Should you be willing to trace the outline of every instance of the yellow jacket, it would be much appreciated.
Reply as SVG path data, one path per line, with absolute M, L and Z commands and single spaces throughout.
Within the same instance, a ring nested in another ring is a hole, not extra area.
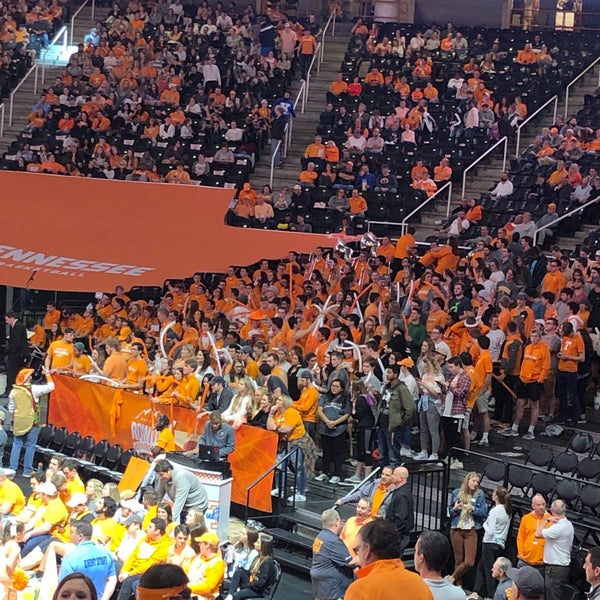
M 166 561 L 168 551 L 171 541 L 168 535 L 165 534 L 157 540 L 151 540 L 146 536 L 140 540 L 124 564 L 122 570 L 129 575 L 140 575 L 146 571 L 149 567 Z
M 215 555 L 209 558 L 205 558 L 199 555 L 193 560 L 188 569 L 188 576 L 190 581 L 188 585 L 193 594 L 197 594 L 206 598 L 213 598 L 217 596 L 224 577 L 225 569 L 225 563 L 220 553 L 218 551 Z

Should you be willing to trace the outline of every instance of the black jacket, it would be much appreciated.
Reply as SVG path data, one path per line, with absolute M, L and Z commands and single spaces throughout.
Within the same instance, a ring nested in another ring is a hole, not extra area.
M 15 320 L 14 324 L 10 329 L 10 333 L 7 344 L 7 354 L 10 360 L 22 362 L 28 356 L 29 352 L 27 337 L 27 331 L 24 323 L 19 320 Z
M 401 487 L 392 492 L 391 500 L 386 513 L 386 519 L 394 524 L 397 530 L 400 535 L 407 535 L 414 529 L 414 503 L 411 491 L 408 482 Z

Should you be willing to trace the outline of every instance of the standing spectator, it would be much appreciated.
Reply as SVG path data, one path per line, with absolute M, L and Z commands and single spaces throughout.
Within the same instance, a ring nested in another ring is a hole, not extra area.
M 354 574 L 351 567 L 352 557 L 346 546 L 339 536 L 341 529 L 341 520 L 339 514 L 334 509 L 327 509 L 322 514 L 322 529 L 314 540 L 312 551 L 313 551 L 312 564 L 310 571 L 312 586 L 316 598 L 324 600 L 330 600 L 342 598 L 351 582 Z
M 9 326 L 10 330 L 7 343 L 7 369 L 6 386 L 3 397 L 7 397 L 15 381 L 18 372 L 24 367 L 25 361 L 28 355 L 28 349 L 27 330 L 24 323 L 19 320 L 14 312 L 8 310 L 5 315 L 5 323 Z
M 543 341 L 539 330 L 533 329 L 530 335 L 531 343 L 525 347 L 521 364 L 516 409 L 512 426 L 500 432 L 503 435 L 519 437 L 518 428 L 523 416 L 526 402 L 529 401 L 531 412 L 531 416 L 529 428 L 523 439 L 534 440 L 534 434 L 539 414 L 539 402 L 550 367 L 550 352 L 547 346 Z
M 436 531 L 424 531 L 419 537 L 416 542 L 414 558 L 415 562 L 415 569 L 431 591 L 435 600 L 465 600 L 466 596 L 464 591 L 460 588 L 451 584 L 446 578 L 442 577 L 442 572 L 451 553 L 450 544 L 446 536 Z
M 521 519 L 517 536 L 517 556 L 518 558 L 517 567 L 526 566 L 533 566 L 543 572 L 544 566 L 544 547 L 545 543 L 544 539 L 538 539 L 535 535 L 538 523 L 550 517 L 550 515 L 546 510 L 546 502 L 544 498 L 541 494 L 536 494 L 532 497 L 531 504 L 532 511 L 524 515 Z
M 54 390 L 55 386 L 50 374 L 46 371 L 46 384 L 31 384 L 34 369 L 21 369 L 17 375 L 15 383 L 10 393 L 8 409 L 13 423 L 13 443 L 10 456 L 10 468 L 17 472 L 19 465 L 21 450 L 25 445 L 24 466 L 23 475 L 28 478 L 34 472 L 33 465 L 35 450 L 40 428 L 40 398 Z
M 373 480 L 368 484 L 356 491 L 336 500 L 335 505 L 338 506 L 348 503 L 356 502 L 365 496 L 370 499 L 372 507 L 371 516 L 385 517 L 385 515 L 391 499 L 391 495 L 394 490 L 393 479 L 393 468 L 390 466 L 384 466 L 381 470 L 381 478 Z
M 409 475 L 408 470 L 404 467 L 398 467 L 394 470 L 392 479 L 395 487 L 387 510 L 385 518 L 395 525 L 399 538 L 399 545 L 401 554 L 407 546 L 409 541 L 409 535 L 414 527 L 414 502 L 411 490 L 407 484 Z
M 475 586 L 475 590 L 484 598 L 493 598 L 495 586 L 492 571 L 493 564 L 504 548 L 509 529 L 512 509 L 510 495 L 507 489 L 502 486 L 497 486 L 493 493 L 492 498 L 494 505 L 490 511 L 486 520 L 483 524 L 484 534 L 482 544 L 482 554 L 478 565 Z
M 299 61 L 301 73 L 301 80 L 304 81 L 306 80 L 309 67 L 317 47 L 317 41 L 311 33 L 309 29 L 305 29 L 299 43 Z
M 535 534 L 536 538 L 545 540 L 544 552 L 546 600 L 560 600 L 563 596 L 562 585 L 568 583 L 569 577 L 569 568 L 574 535 L 574 529 L 572 524 L 566 516 L 566 506 L 563 500 L 557 499 L 552 502 L 550 510 L 551 516 L 540 520 L 537 525 Z M 515 581 L 509 570 L 509 576 Z M 526 570 L 530 567 L 522 567 Z
M 333 464 L 333 475 L 328 481 L 333 484 L 341 482 L 342 466 L 344 457 L 347 426 L 351 410 L 349 399 L 343 388 L 343 381 L 335 378 L 331 383 L 331 391 L 323 394 L 319 400 L 317 415 L 319 419 L 318 430 L 321 436 L 321 444 L 323 452 L 322 463 L 322 473 L 316 479 L 320 481 L 327 479 L 332 462 Z
M 343 600 L 361 600 L 367 598 L 376 598 L 380 600 L 392 600 L 398 597 L 399 591 L 404 595 L 412 600 L 433 600 L 433 595 L 427 586 L 416 573 L 412 573 L 406 569 L 400 557 L 401 553 L 398 536 L 395 527 L 386 520 L 378 519 L 362 527 L 359 533 L 356 549 L 360 569 L 356 573 L 357 578 L 349 587 Z
M 202 513 L 208 508 L 208 499 L 206 490 L 199 480 L 192 472 L 188 471 L 181 467 L 175 467 L 168 461 L 163 459 L 158 462 L 154 469 L 158 476 L 159 480 L 157 491 L 159 495 L 159 499 L 167 495 L 174 502 L 172 510 L 173 518 L 174 522 L 179 522 L 183 511 L 187 511 L 194 509 Z
M 281 168 L 282 154 L 281 147 L 285 134 L 286 120 L 282 106 L 275 106 L 275 117 L 271 123 L 271 154 L 274 166 L 277 168 Z
M 356 515 L 347 519 L 340 533 L 340 538 L 345 544 L 353 559 L 356 559 L 356 554 L 354 550 L 358 541 L 358 533 L 363 526 L 373 520 L 372 511 L 372 504 L 369 498 L 363 497 L 358 502 L 356 508 Z
M 442 427 L 446 440 L 446 446 L 448 451 L 454 447 L 460 447 L 463 421 L 465 417 L 466 406 L 471 384 L 471 380 L 463 367 L 460 357 L 453 356 L 446 362 L 450 376 L 448 383 L 448 388 L 452 395 L 447 396 L 443 409 L 442 416 Z M 458 468 L 462 468 L 462 464 L 456 457 L 450 467 L 454 469 Z
M 559 360 L 557 378 L 557 385 L 559 400 L 559 408 L 558 421 L 563 421 L 569 417 L 576 423 L 580 418 L 581 412 L 579 398 L 577 390 L 577 368 L 579 363 L 585 361 L 585 349 L 583 340 L 580 333 L 574 331 L 573 324 L 566 320 L 562 325 L 562 332 L 561 349 L 558 355 Z
M 449 514 L 451 518 L 450 540 L 454 551 L 455 563 L 454 572 L 448 577 L 450 582 L 461 586 L 465 576 L 474 566 L 477 551 L 478 539 L 477 530 L 481 529 L 487 514 L 487 509 L 484 492 L 480 488 L 480 475 L 475 472 L 468 472 L 460 487 L 452 491 L 449 506 Z

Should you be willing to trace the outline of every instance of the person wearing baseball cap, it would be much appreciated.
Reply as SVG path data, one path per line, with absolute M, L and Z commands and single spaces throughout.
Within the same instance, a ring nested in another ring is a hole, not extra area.
M 35 449 L 39 434 L 40 410 L 39 398 L 46 395 L 56 388 L 49 372 L 45 368 L 46 384 L 32 384 L 34 369 L 22 369 L 17 375 L 15 383 L 9 395 L 9 403 L 8 408 L 13 424 L 13 443 L 10 455 L 10 468 L 16 472 L 18 470 L 22 448 L 25 447 L 23 476 L 30 477 L 34 471 L 33 464 Z
M 42 503 L 44 507 L 44 511 L 38 511 L 34 520 L 27 525 L 27 529 L 23 537 L 24 545 L 21 551 L 22 560 L 34 550 L 43 552 L 50 543 L 53 535 L 68 519 L 68 511 L 58 494 L 57 488 L 51 482 L 47 482 L 37 487 L 36 491 L 41 495 Z M 22 561 L 23 568 L 26 568 Z
M 192 562 L 189 567 L 188 574 L 190 580 L 189 587 L 193 593 L 205 598 L 215 598 L 219 594 L 219 590 L 225 574 L 226 565 L 221 553 L 219 546 L 219 539 L 216 533 L 209 531 L 194 539 L 200 546 L 200 552 Z
M 14 477 L 15 472 L 9 469 L 0 468 L 0 514 L 4 516 L 15 516 L 21 513 L 25 505 L 25 497 L 20 487 L 13 481 L 10 478 Z
M 544 597 L 544 578 L 538 570 L 530 566 L 524 566 L 518 569 L 516 568 L 509 568 L 506 574 L 512 580 L 511 593 L 511 600 L 542 600 Z

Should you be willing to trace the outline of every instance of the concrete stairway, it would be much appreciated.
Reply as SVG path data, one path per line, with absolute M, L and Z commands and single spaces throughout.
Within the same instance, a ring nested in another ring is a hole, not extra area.
M 321 112 L 325 109 L 326 101 L 326 93 L 330 84 L 335 78 L 335 74 L 339 70 L 348 44 L 349 23 L 337 24 L 335 38 L 328 33 L 325 40 L 324 60 L 320 67 L 320 72 L 316 72 L 316 61 L 313 67 L 313 73 L 310 78 L 309 95 L 305 104 L 305 113 L 300 112 L 300 104 L 296 109 L 297 115 L 293 123 L 292 140 L 281 169 L 275 170 L 274 185 L 278 190 L 284 185 L 291 186 L 296 183 L 301 170 L 300 158 L 303 156 L 306 146 L 313 141 Z M 261 158 L 252 177 L 252 184 L 255 190 L 261 190 L 262 186 L 269 183 L 270 171 L 270 154 L 267 150 Z M 296 80 L 292 86 L 292 99 L 296 98 L 301 84 Z

